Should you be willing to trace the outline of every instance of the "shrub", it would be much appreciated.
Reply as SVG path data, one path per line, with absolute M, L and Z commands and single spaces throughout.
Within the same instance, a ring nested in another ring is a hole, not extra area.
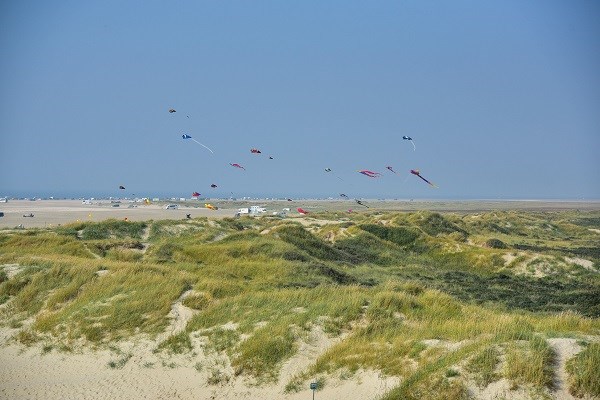
M 485 246 L 489 248 L 499 249 L 503 249 L 507 248 L 507 245 L 499 239 L 491 238 L 485 242 Z
M 358 227 L 363 230 L 368 232 L 380 238 L 402 246 L 407 245 L 414 242 L 418 237 L 418 233 L 411 229 L 403 227 L 388 227 L 376 224 L 365 224 Z

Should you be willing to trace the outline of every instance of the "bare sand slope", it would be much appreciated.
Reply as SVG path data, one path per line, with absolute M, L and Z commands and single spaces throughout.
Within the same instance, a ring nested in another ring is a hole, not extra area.
M 87 350 L 80 354 L 65 354 L 54 351 L 44 354 L 38 346 L 24 350 L 16 345 L 11 345 L 0 348 L 0 359 L 2 363 L 0 370 L 0 399 L 38 399 L 43 400 L 84 399 L 188 399 L 203 400 L 216 399 L 239 400 L 252 398 L 270 400 L 280 399 L 301 400 L 309 399 L 312 395 L 308 385 L 297 393 L 288 394 L 283 391 L 287 380 L 274 385 L 256 386 L 238 378 L 212 385 L 207 383 L 212 361 L 208 358 L 202 362 L 205 366 L 199 370 L 190 365 L 189 360 L 178 358 L 161 361 L 159 356 L 152 353 L 153 342 L 139 342 L 123 351 L 131 356 L 121 368 L 111 368 L 108 364 L 128 356 L 118 355 L 108 350 L 93 352 Z M 315 399 L 345 400 L 350 399 L 375 399 L 398 383 L 397 378 L 381 378 L 377 372 L 370 371 L 359 373 L 347 380 L 329 380 L 323 390 L 316 393 Z

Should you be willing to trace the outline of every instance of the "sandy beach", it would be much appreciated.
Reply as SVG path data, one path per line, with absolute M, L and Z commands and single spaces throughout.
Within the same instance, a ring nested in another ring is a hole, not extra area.
M 441 212 L 462 212 L 469 213 L 500 210 L 553 211 L 569 210 L 592 211 L 600 210 L 600 201 L 519 200 L 466 200 L 462 201 L 448 200 L 363 200 L 369 208 L 363 207 L 350 200 L 295 200 L 291 202 L 274 200 L 210 200 L 205 202 L 218 206 L 219 210 L 211 210 L 204 207 L 205 201 L 193 201 L 181 202 L 178 209 L 165 209 L 166 202 L 147 205 L 124 201 L 115 204 L 107 200 L 94 201 L 90 204 L 85 204 L 80 200 L 10 200 L 6 203 L 0 203 L 0 212 L 4 212 L 4 217 L 0 217 L 0 228 L 14 228 L 21 225 L 26 228 L 54 227 L 79 221 L 100 221 L 112 218 L 136 221 L 172 219 L 185 219 L 188 213 L 193 218 L 202 217 L 215 218 L 234 217 L 238 209 L 258 205 L 266 208 L 265 216 L 290 208 L 289 216 L 297 215 L 296 208 L 300 207 L 309 212 L 332 211 L 353 212 L 380 211 L 410 211 L 427 210 Z M 34 217 L 24 217 L 30 214 Z

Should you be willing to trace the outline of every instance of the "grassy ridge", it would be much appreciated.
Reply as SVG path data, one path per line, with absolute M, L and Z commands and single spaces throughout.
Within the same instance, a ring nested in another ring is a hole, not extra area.
M 381 213 L 376 211 L 352 216 L 319 212 L 308 227 L 285 220 L 267 218 L 205 219 L 135 223 L 122 221 L 90 222 L 46 230 L 0 232 L 0 264 L 16 264 L 21 267 L 16 276 L 0 275 L 1 311 L 8 326 L 24 325 L 18 338 L 25 344 L 44 338 L 70 345 L 82 339 L 97 345 L 141 334 L 156 336 L 168 327 L 171 307 L 184 292 L 193 290 L 182 304 L 198 311 L 182 332 L 167 339 L 158 347 L 174 353 L 194 353 L 193 336 L 205 336 L 207 349 L 228 358 L 235 375 L 251 376 L 261 382 L 277 381 L 282 364 L 296 355 L 301 342 L 309 342 L 317 331 L 336 339 L 306 370 L 286 383 L 291 392 L 309 377 L 356 373 L 361 369 L 373 369 L 405 378 L 386 398 L 433 398 L 442 391 L 452 398 L 465 398 L 467 377 L 484 386 L 503 376 L 514 384 L 551 390 L 553 356 L 544 337 L 600 335 L 600 285 L 598 252 L 584 249 L 597 249 L 599 213 L 527 213 L 507 212 L 461 215 L 424 212 L 406 213 Z M 593 374 L 586 367 L 597 351 L 592 344 L 571 366 L 574 393 L 594 393 Z M 226 379 L 220 369 L 214 375 Z M 464 365 L 464 374 L 455 366 Z M 573 260 L 574 254 L 586 259 Z

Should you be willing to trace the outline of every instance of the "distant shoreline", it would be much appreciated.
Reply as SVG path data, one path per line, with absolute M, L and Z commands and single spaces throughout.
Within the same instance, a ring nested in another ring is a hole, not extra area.
M 315 199 L 272 200 L 258 199 L 236 200 L 208 199 L 177 201 L 163 200 L 146 205 L 142 203 L 121 199 L 119 203 L 111 203 L 110 199 L 94 200 L 89 204 L 84 204 L 82 200 L 9 200 L 5 203 L 0 203 L 0 212 L 5 213 L 0 219 L 0 228 L 14 228 L 20 226 L 28 228 L 53 227 L 69 223 L 89 221 L 100 221 L 113 218 L 134 221 L 174 219 L 182 219 L 202 217 L 215 218 L 234 217 L 238 209 L 254 205 L 259 205 L 266 208 L 265 216 L 288 209 L 287 218 L 299 216 L 296 210 L 299 206 L 310 213 L 323 212 L 371 212 L 375 211 L 386 212 L 410 212 L 421 211 L 471 213 L 498 211 L 519 211 L 542 212 L 571 211 L 600 211 L 600 200 L 430 200 L 379 200 L 361 199 L 366 208 L 353 200 Z M 178 204 L 179 208 L 175 210 L 165 210 L 165 205 L 170 203 Z M 218 210 L 205 209 L 205 202 L 218 206 Z

